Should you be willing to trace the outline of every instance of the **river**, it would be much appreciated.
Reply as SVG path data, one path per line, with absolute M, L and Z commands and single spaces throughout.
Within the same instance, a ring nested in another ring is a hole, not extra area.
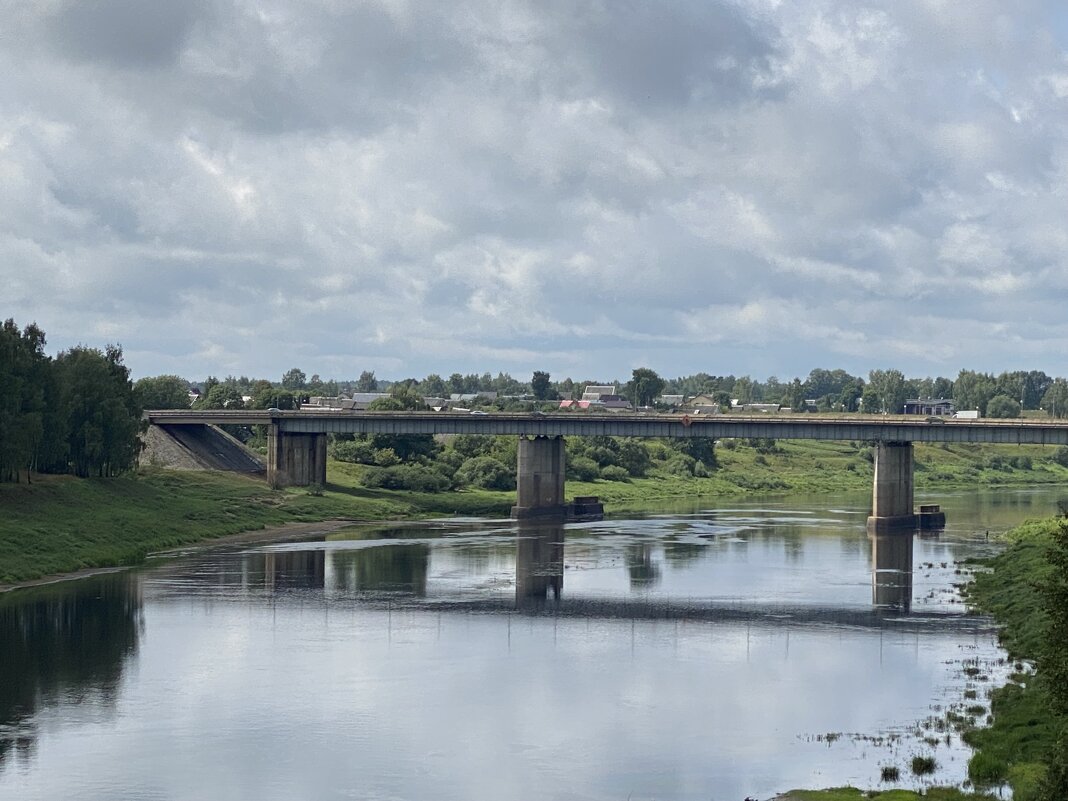
M 971 688 L 979 706 L 1007 669 L 988 620 L 967 614 L 954 586 L 965 580 L 960 561 L 992 552 L 989 536 L 1031 517 L 1050 515 L 1068 490 L 1042 489 L 943 493 L 916 501 L 940 502 L 949 517 L 944 533 L 869 538 L 865 531 L 866 497 L 784 498 L 690 504 L 597 523 L 521 528 L 509 521 L 451 520 L 383 527 L 359 526 L 317 539 L 219 547 L 152 562 L 143 569 L 10 593 L 0 599 L 0 799 L 464 799 L 764 799 L 791 787 L 878 786 L 882 767 L 898 766 L 901 786 L 962 782 L 969 753 L 954 731 L 941 729 L 945 713 Z M 913 777 L 908 766 L 914 755 L 933 756 L 939 766 L 931 777 Z

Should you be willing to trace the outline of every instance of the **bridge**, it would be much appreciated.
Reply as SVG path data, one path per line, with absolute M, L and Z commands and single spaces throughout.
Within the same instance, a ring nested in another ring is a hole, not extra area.
M 815 416 L 806 415 L 768 416 L 640 414 L 393 412 L 175 410 L 145 412 L 145 420 L 157 426 L 262 425 L 268 428 L 268 481 L 274 488 L 326 483 L 326 434 L 465 434 L 518 436 L 517 502 L 512 515 L 519 518 L 559 515 L 564 508 L 565 436 L 607 436 L 653 438 L 756 438 L 876 441 L 873 508 L 868 527 L 875 531 L 914 526 L 912 443 L 978 443 L 1068 445 L 1068 422 L 1032 420 L 968 420 L 885 415 Z

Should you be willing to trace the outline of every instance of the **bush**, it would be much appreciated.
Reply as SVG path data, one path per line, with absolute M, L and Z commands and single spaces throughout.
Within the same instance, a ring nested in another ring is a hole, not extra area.
M 365 470 L 362 476 L 362 483 L 369 488 L 376 488 L 406 490 L 431 493 L 444 491 L 450 489 L 450 480 L 437 471 L 420 465 L 396 465 L 389 467 Z
M 1068 446 L 1058 447 L 1051 457 L 1051 461 L 1063 467 L 1068 467 Z
M 990 786 L 1002 784 L 1006 780 L 1008 767 L 1004 761 L 984 751 L 979 751 L 973 755 L 968 764 L 968 771 L 969 779 L 978 786 Z
M 1033 464 L 1031 458 L 1025 455 L 1021 455 L 1013 458 L 1011 461 L 1014 468 L 1022 470 L 1033 470 Z
M 601 477 L 605 480 L 623 482 L 629 482 L 631 476 L 629 472 L 622 467 L 615 465 L 609 465 L 601 469 Z
M 597 463 L 593 460 L 584 456 L 575 456 L 567 461 L 566 470 L 566 479 L 571 480 L 585 481 L 586 482 L 593 481 L 600 477 L 600 469 Z
M 652 459 L 649 451 L 644 443 L 639 440 L 627 439 L 620 442 L 618 457 L 618 465 L 625 469 L 631 476 L 640 477 L 644 476 L 651 465 Z
M 1004 395 L 997 395 L 988 402 L 985 413 L 987 417 L 994 418 L 1018 418 L 1021 414 L 1021 406 L 1019 402 Z
M 516 485 L 515 472 L 498 460 L 489 456 L 481 456 L 467 459 L 456 473 L 456 479 L 462 485 L 478 487 L 485 489 L 508 490 L 515 489 Z
M 883 766 L 881 769 L 881 781 L 886 782 L 895 782 L 899 781 L 900 775 L 900 771 L 898 767 L 894 766 Z
M 664 466 L 666 471 L 669 475 L 685 476 L 693 476 L 697 460 L 692 457 L 682 454 L 675 454 L 666 461 Z
M 730 450 L 734 450 L 738 447 L 738 443 L 736 439 L 732 438 L 728 438 L 720 441 L 718 446 Z
M 461 455 L 465 459 L 487 455 L 492 450 L 494 442 L 492 438 L 481 435 L 460 434 L 450 438 L 448 445 L 449 449 Z
M 330 456 L 337 461 L 370 465 L 375 464 L 375 449 L 369 440 L 355 440 L 332 442 L 329 448 Z

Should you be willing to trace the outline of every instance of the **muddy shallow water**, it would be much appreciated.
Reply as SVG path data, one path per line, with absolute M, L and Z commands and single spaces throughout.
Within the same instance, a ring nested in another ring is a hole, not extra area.
M 957 592 L 962 559 L 991 552 L 987 533 L 1054 510 L 1061 490 L 943 494 L 950 525 L 942 535 L 868 537 L 864 528 L 866 497 L 794 498 L 651 511 L 646 517 L 592 524 L 521 528 L 508 521 L 448 521 L 383 528 L 359 527 L 300 542 L 248 543 L 193 553 L 130 573 L 11 593 L 0 604 L 0 798 L 321 799 L 741 799 L 803 786 L 878 785 L 882 765 L 898 765 L 904 785 L 964 780 L 968 751 L 939 721 L 967 687 L 977 691 L 979 705 L 1005 672 L 989 621 L 966 614 Z M 924 781 L 910 776 L 908 764 L 913 755 L 934 755 L 939 769 Z

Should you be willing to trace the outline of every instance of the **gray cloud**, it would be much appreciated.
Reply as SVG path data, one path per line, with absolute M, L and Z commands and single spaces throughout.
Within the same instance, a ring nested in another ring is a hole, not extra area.
M 95 4 L 0 4 L 9 31 L 0 57 L 0 287 L 3 315 L 40 322 L 54 346 L 121 340 L 135 372 L 279 374 L 291 365 L 339 378 L 375 368 L 382 375 L 543 369 L 580 376 L 622 376 L 645 361 L 666 375 L 706 371 L 794 376 L 820 365 L 860 371 L 893 364 L 912 374 L 1034 367 L 1066 375 L 1061 304 L 1066 292 L 1068 25 L 1053 0 L 1018 3 L 868 2 L 585 3 L 469 2 L 456 4 L 205 2 L 162 7 L 113 0 Z

